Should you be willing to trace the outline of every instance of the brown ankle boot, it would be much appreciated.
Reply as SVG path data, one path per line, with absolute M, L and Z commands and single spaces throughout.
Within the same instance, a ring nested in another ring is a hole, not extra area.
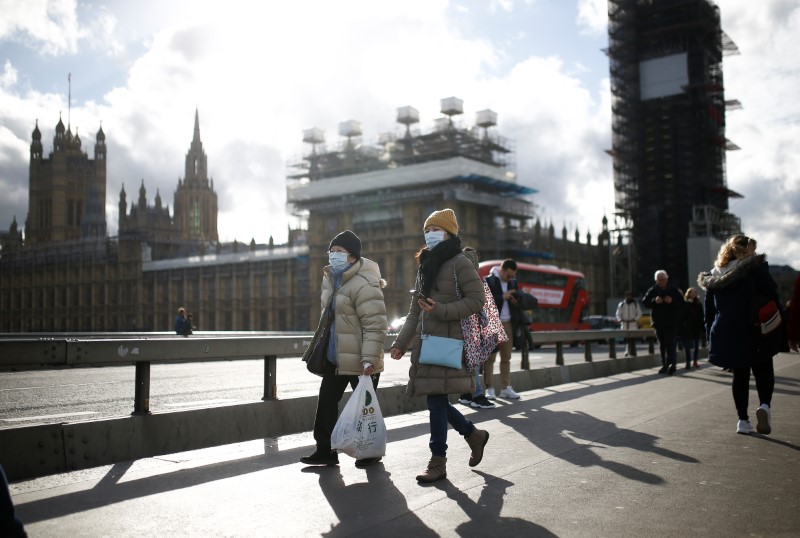
M 488 441 L 489 437 L 489 432 L 475 428 L 472 433 L 465 437 L 466 440 L 472 450 L 468 465 L 471 467 L 477 466 L 481 462 L 484 452 L 484 448 Z
M 428 483 L 437 481 L 446 477 L 446 457 L 433 455 L 432 456 L 425 471 L 416 477 L 417 480 L 422 483 Z

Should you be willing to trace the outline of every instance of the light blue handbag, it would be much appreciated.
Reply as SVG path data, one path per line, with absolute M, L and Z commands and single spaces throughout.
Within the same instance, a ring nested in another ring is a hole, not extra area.
M 419 359 L 419 364 L 426 364 L 458 369 L 462 368 L 462 361 L 464 341 L 458 339 L 421 334 L 421 349 Z
M 424 329 L 425 313 L 423 313 L 421 323 L 421 348 L 419 358 L 419 363 L 457 369 L 461 369 L 463 360 L 464 340 L 437 336 L 424 333 Z M 457 297 L 460 297 L 458 286 L 458 282 L 454 263 L 453 270 L 453 274 L 455 282 Z

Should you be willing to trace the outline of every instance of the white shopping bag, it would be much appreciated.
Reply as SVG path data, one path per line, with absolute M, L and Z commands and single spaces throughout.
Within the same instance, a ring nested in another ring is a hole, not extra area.
M 381 457 L 385 455 L 387 436 L 385 425 L 370 375 L 361 375 L 357 386 L 351 395 L 340 416 L 334 428 L 331 438 L 331 447 L 356 459 Z

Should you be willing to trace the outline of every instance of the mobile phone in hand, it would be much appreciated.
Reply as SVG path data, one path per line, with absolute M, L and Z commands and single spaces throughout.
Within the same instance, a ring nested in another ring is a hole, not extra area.
M 417 300 L 427 301 L 427 297 L 424 296 L 420 291 L 412 289 L 413 290 L 409 290 L 414 296 Z

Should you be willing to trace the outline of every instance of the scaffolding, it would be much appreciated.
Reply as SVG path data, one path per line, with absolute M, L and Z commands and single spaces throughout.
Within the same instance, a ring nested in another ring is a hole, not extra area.
M 453 117 L 462 113 L 461 100 L 454 98 L 441 100 L 443 117 L 436 119 L 432 131 L 423 133 L 411 126 L 419 122 L 419 113 L 412 107 L 407 106 L 398 108 L 397 122 L 405 127 L 405 133 L 383 133 L 375 144 L 370 145 L 363 143 L 360 125 L 352 120 L 339 124 L 339 134 L 345 138 L 332 149 L 326 149 L 323 131 L 315 128 L 305 131 L 303 141 L 311 145 L 310 153 L 291 166 L 288 179 L 313 181 L 442 160 L 455 157 L 463 157 L 505 170 L 513 176 L 515 165 L 513 158 L 514 152 L 513 142 L 490 131 L 490 127 L 496 126 L 497 114 L 490 110 L 476 112 L 476 124 L 468 128 L 459 124 Z
M 690 236 L 693 206 L 708 206 L 726 215 L 729 197 L 736 194 L 726 188 L 725 151 L 739 148 L 725 137 L 725 111 L 742 106 L 736 100 L 725 101 L 722 65 L 722 56 L 737 53 L 736 45 L 721 29 L 718 7 L 708 0 L 609 0 L 609 59 L 612 100 L 612 150 L 616 212 L 632 224 L 629 249 L 634 262 L 633 286 L 640 291 L 651 284 L 654 269 L 666 269 L 680 286 L 688 284 L 686 239 Z

